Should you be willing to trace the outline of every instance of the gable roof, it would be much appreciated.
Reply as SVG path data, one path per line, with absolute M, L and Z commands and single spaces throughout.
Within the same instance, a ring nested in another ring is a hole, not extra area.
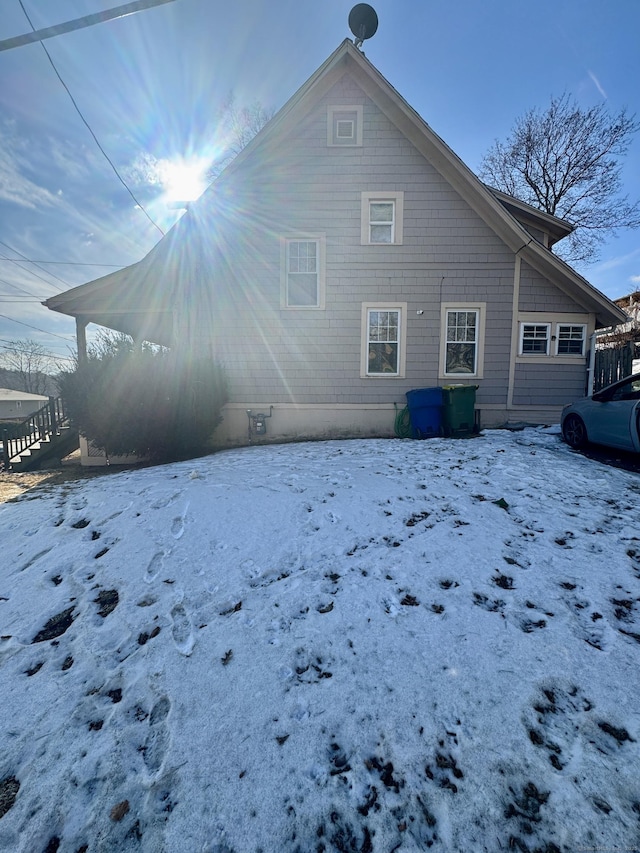
M 143 336 L 146 330 L 160 336 L 150 339 L 165 344 L 172 300 L 169 293 L 158 294 L 158 280 L 167 281 L 170 275 L 185 260 L 171 256 L 197 231 L 198 220 L 206 219 L 207 204 L 213 193 L 219 193 L 229 178 L 254 156 L 254 152 L 280 146 L 282 138 L 303 119 L 345 73 L 350 73 L 364 91 L 485 222 L 515 253 L 589 311 L 595 313 L 597 326 L 606 326 L 625 321 L 624 312 L 571 267 L 535 240 L 517 220 L 509 208 L 525 213 L 528 205 L 487 187 L 442 140 L 348 38 L 341 44 L 249 143 L 173 227 L 140 262 L 46 300 L 43 304 L 50 309 L 132 333 Z M 529 214 L 545 218 L 547 229 L 559 238 L 570 228 L 569 224 L 530 208 Z

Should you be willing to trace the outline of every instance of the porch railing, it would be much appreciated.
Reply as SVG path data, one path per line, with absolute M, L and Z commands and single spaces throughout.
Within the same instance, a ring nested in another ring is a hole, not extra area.
M 61 397 L 50 397 L 48 403 L 25 419 L 18 423 L 2 429 L 2 463 L 5 470 L 9 469 L 11 465 L 11 460 L 28 450 L 36 444 L 49 440 L 52 436 L 59 435 L 62 427 L 68 426 L 68 415 L 64 401 Z

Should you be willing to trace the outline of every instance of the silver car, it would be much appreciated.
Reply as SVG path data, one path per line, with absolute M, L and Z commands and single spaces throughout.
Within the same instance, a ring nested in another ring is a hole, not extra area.
M 605 445 L 628 451 L 640 453 L 640 374 L 634 374 L 564 408 L 561 417 L 561 426 L 564 439 L 572 448 L 581 448 L 590 443 Z

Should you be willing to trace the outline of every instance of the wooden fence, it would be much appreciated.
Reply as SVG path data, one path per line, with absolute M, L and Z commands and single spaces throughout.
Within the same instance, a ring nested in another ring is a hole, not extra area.
M 594 380 L 594 393 L 599 390 L 631 374 L 635 348 L 634 342 L 629 342 L 620 347 L 609 347 L 596 350 L 595 357 Z

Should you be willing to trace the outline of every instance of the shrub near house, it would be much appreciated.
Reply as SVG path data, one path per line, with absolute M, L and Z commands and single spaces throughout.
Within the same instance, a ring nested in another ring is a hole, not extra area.
M 60 376 L 61 393 L 67 402 L 72 423 L 85 438 L 112 455 L 136 454 L 158 461 L 167 461 L 194 456 L 206 451 L 209 438 L 222 419 L 221 411 L 227 399 L 227 383 L 222 369 L 209 360 L 191 358 L 164 350 L 154 350 L 150 346 L 138 351 L 120 341 L 120 345 L 90 353 L 86 361 Z

